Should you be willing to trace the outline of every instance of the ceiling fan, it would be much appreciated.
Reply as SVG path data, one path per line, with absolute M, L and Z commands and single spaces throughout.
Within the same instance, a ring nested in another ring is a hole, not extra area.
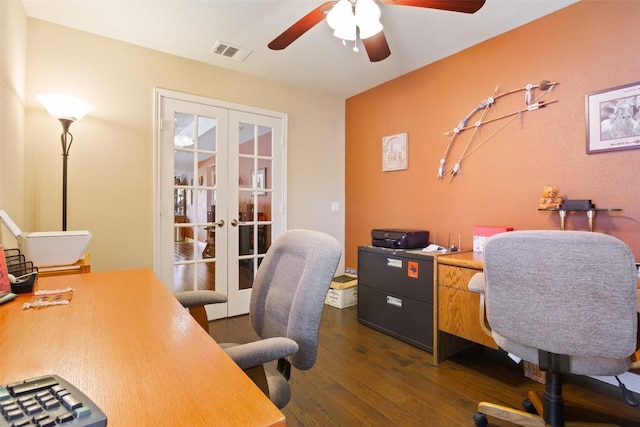
M 334 36 L 343 40 L 343 44 L 348 40 L 354 42 L 354 51 L 358 52 L 357 45 L 357 38 L 362 41 L 371 62 L 381 61 L 388 57 L 391 53 L 380 22 L 380 9 L 374 0 L 336 0 L 323 3 L 301 18 L 267 45 L 271 50 L 282 50 L 316 25 L 326 19 L 328 24 L 334 31 Z M 383 4 L 429 8 L 466 13 L 474 13 L 482 7 L 486 0 L 377 0 Z

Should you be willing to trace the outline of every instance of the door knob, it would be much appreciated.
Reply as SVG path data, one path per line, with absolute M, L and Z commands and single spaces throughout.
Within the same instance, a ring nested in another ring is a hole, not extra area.
M 220 227 L 224 226 L 225 223 L 223 219 L 220 219 L 219 221 L 215 223 L 218 227 Z
M 234 218 L 231 222 L 231 224 L 234 228 L 235 227 L 239 224 L 239 221 L 238 220 Z

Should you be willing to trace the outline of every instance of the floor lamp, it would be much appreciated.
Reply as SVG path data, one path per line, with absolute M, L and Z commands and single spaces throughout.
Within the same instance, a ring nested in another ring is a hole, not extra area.
M 69 130 L 70 125 L 75 121 L 79 120 L 89 112 L 94 109 L 94 105 L 86 101 L 70 96 L 62 94 L 41 94 L 36 96 L 39 102 L 45 107 L 49 114 L 60 121 L 62 125 L 63 131 L 61 135 L 61 139 L 63 162 L 62 218 L 62 230 L 67 231 L 67 164 L 70 147 L 73 141 L 73 137 Z

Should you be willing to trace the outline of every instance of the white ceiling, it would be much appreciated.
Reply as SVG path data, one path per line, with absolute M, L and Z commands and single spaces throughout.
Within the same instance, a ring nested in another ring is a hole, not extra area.
M 266 45 L 293 23 L 326 0 L 23 0 L 28 16 L 206 63 L 273 80 L 285 82 L 314 90 L 332 93 L 346 98 L 445 57 L 576 2 L 578 0 L 489 0 L 475 15 L 403 6 L 380 4 L 385 34 L 392 53 L 390 57 L 378 63 L 370 63 L 363 47 L 358 54 L 334 37 L 326 22 L 321 22 L 284 50 L 272 51 Z M 217 40 L 253 51 L 242 63 L 210 52 Z

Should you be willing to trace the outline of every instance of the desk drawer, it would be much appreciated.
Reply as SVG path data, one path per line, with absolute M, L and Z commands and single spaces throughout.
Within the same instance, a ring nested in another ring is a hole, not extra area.
M 468 284 L 471 278 L 477 273 L 483 271 L 470 268 L 465 268 L 440 264 L 442 265 L 438 265 L 438 282 L 440 287 L 445 286 L 456 288 L 464 290 L 468 290 Z
M 498 347 L 494 340 L 481 329 L 479 316 L 480 314 L 480 294 L 451 287 L 444 287 L 440 286 L 438 295 L 439 309 L 438 329 L 456 336 L 490 347 L 497 349 Z
M 429 352 L 433 352 L 433 305 L 417 301 L 412 299 L 381 291 L 368 286 L 358 285 L 358 320 L 364 324 Z
M 382 291 L 432 304 L 433 300 L 433 258 L 413 256 L 407 254 L 389 250 L 376 248 L 360 248 L 358 252 L 358 279 L 359 283 Z

